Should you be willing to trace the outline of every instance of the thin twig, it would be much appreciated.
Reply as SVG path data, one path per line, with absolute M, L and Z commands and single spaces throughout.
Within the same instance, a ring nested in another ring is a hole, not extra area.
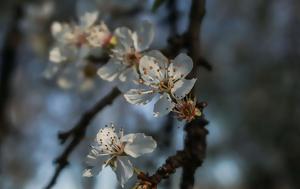
M 165 162 L 154 174 L 150 176 L 147 174 L 142 172 L 138 174 L 138 178 L 140 181 L 138 189 L 142 188 L 149 189 L 157 189 L 157 185 L 164 179 L 169 178 L 169 176 L 175 172 L 177 168 L 184 166 L 188 166 L 195 171 L 197 167 L 201 165 L 205 156 L 206 148 L 206 136 L 208 132 L 205 127 L 208 123 L 204 116 L 199 118 L 198 118 L 187 124 L 184 128 L 186 132 L 185 146 L 182 151 L 178 151 L 175 155 L 169 157 Z M 185 175 L 184 180 L 189 181 L 190 179 L 194 179 L 193 175 Z M 181 188 L 186 187 L 186 183 L 184 182 L 181 184 Z M 185 178 L 186 176 L 190 178 Z
M 56 168 L 55 172 L 47 186 L 46 185 L 45 189 L 49 189 L 53 187 L 56 182 L 58 177 L 62 171 L 68 164 L 68 160 L 69 156 L 78 144 L 81 142 L 85 135 L 87 128 L 91 121 L 97 114 L 99 112 L 105 108 L 107 106 L 113 103 L 113 101 L 122 93 L 116 88 L 115 87 L 112 91 L 99 101 L 89 110 L 85 112 L 79 121 L 73 128 L 68 131 L 59 134 L 58 136 L 62 144 L 64 144 L 67 140 L 71 138 L 71 141 L 67 146 L 61 155 L 55 160 Z

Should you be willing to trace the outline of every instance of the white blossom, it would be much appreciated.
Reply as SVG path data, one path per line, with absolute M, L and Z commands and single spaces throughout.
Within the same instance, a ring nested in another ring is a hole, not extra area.
M 99 23 L 101 24 L 95 25 L 95 26 L 90 28 L 88 32 L 87 39 L 89 43 L 92 47 L 103 47 L 108 44 L 110 43 L 113 38 L 113 36 L 109 30 L 107 26 L 104 22 Z
M 50 50 L 49 57 L 51 62 L 45 70 L 44 74 L 47 79 L 51 79 L 54 78 L 60 87 L 66 89 L 76 88 L 81 91 L 87 91 L 93 88 L 96 81 L 94 81 L 99 65 L 92 65 L 92 63 L 83 59 L 90 55 L 102 54 L 104 46 L 109 44 L 112 36 L 106 25 L 102 21 L 100 24 L 96 24 L 98 16 L 98 12 L 88 12 L 81 16 L 78 24 L 74 23 L 66 23 L 54 22 L 51 27 L 51 31 L 56 41 L 55 46 Z
M 92 144 L 91 150 L 87 157 L 87 162 L 88 168 L 83 171 L 83 176 L 90 177 L 98 174 L 103 168 L 108 166 L 112 168 L 115 172 L 118 180 L 120 184 L 124 187 L 124 185 L 133 174 L 134 173 L 133 166 L 131 162 L 128 157 L 136 158 L 144 154 L 153 152 L 157 145 L 154 139 L 150 136 L 146 136 L 142 133 L 139 133 L 124 135 L 122 129 L 117 133 L 112 123 L 111 126 L 100 129 L 96 137 L 94 146 Z
M 56 45 L 53 49 L 60 49 L 62 55 L 66 57 L 66 59 L 60 61 L 80 59 L 85 58 L 90 52 L 93 48 L 103 47 L 109 43 L 112 35 L 107 27 L 104 22 L 97 24 L 96 23 L 98 16 L 98 12 L 88 12 L 81 16 L 78 24 L 73 24 L 75 23 L 70 24 L 66 23 L 54 22 L 51 27 L 52 34 L 56 41 Z M 50 51 L 50 60 L 52 61 L 51 53 Z
M 160 96 L 159 100 L 155 103 L 154 108 L 154 116 L 161 116 L 165 115 L 171 111 L 175 105 L 174 101 L 184 98 L 190 91 L 193 87 L 195 83 L 196 79 L 189 80 L 184 78 L 191 72 L 193 65 L 192 59 L 184 53 L 179 54 L 175 59 L 170 62 L 167 58 L 158 51 L 153 50 L 149 52 L 141 58 L 139 66 L 139 71 L 141 75 L 142 83 L 141 87 L 138 89 L 132 89 L 127 92 L 124 96 L 129 103 L 136 104 L 146 104 L 152 100 L 157 94 Z
M 98 75 L 103 79 L 108 81 L 112 81 L 118 78 L 121 82 L 128 81 L 130 82 L 138 79 L 138 67 L 139 63 L 144 51 L 148 49 L 153 40 L 154 36 L 154 29 L 152 24 L 148 21 L 144 21 L 141 27 L 136 31 L 132 31 L 125 27 L 121 27 L 116 29 L 114 33 L 117 42 L 115 46 L 112 50 L 111 58 L 107 64 L 101 67 L 98 71 Z
M 67 57 L 63 55 L 60 49 L 61 48 L 55 47 L 54 48 L 50 50 L 49 58 L 50 60 L 51 61 L 55 63 L 58 63 L 66 61 Z

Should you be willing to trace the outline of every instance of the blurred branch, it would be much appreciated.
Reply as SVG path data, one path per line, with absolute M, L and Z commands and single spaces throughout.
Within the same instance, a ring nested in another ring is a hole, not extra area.
M 201 46 L 200 43 L 201 26 L 203 19 L 205 15 L 205 0 L 192 0 L 192 1 L 189 18 L 189 23 L 187 31 L 185 34 L 186 46 L 189 54 L 193 60 L 196 66 L 202 66 L 206 68 L 208 70 L 212 70 L 212 67 L 210 63 L 201 56 L 200 55 Z M 195 74 L 195 70 L 197 69 L 194 69 L 194 76 Z
M 2 51 L 1 61 L 0 68 L 0 124 L 1 128 L 0 136 L 5 132 L 3 131 L 8 129 L 6 128 L 7 124 L 7 121 L 5 117 L 5 112 L 7 101 L 10 95 L 10 85 L 13 73 L 17 64 L 16 55 L 17 57 L 17 48 L 20 42 L 21 38 L 21 33 L 19 29 L 19 23 L 22 18 L 23 14 L 23 12 L 22 8 L 20 4 L 17 4 L 13 9 L 13 14 L 11 22 L 11 25 L 7 31 L 6 35 L 4 38 L 4 43 Z
M 177 55 L 180 50 L 181 49 L 186 48 L 188 51 L 188 53 L 196 64 L 193 66 L 198 67 L 203 67 L 209 71 L 211 71 L 213 68 L 212 64 L 202 56 L 200 52 L 201 48 L 200 41 L 201 26 L 203 18 L 205 15 L 205 0 L 193 0 L 192 3 L 189 18 L 190 16 L 188 28 L 186 32 L 180 35 L 176 34 L 172 35 L 171 34 L 168 40 L 168 47 L 164 49 L 161 49 L 162 52 L 168 56 L 173 58 L 173 57 Z M 175 15 L 168 19 L 172 20 L 177 19 Z M 191 75 L 195 76 L 196 74 L 196 69 L 194 69 L 192 74 Z
M 48 189 L 52 188 L 55 184 L 57 180 L 57 179 L 62 171 L 68 164 L 68 160 L 69 156 L 82 140 L 84 138 L 87 128 L 89 125 L 92 119 L 102 110 L 107 106 L 113 103 L 113 102 L 121 93 L 118 88 L 113 88 L 112 91 L 99 101 L 89 110 L 84 113 L 79 121 L 73 128 L 68 131 L 60 133 L 59 133 L 58 137 L 60 140 L 61 144 L 64 144 L 67 140 L 71 138 L 71 141 L 67 146 L 61 155 L 55 160 L 56 168 L 55 172 L 47 186 L 44 188 Z
M 17 50 L 22 36 L 19 27 L 20 20 L 22 19 L 23 15 L 22 4 L 16 4 L 13 8 L 13 13 L 11 23 L 4 38 L 4 40 L 1 54 L 0 71 L 0 163 L 2 163 L 1 158 L 2 160 L 2 148 L 1 144 L 6 136 L 11 130 L 9 127 L 9 122 L 8 122 L 6 113 L 7 103 L 9 99 L 11 90 L 11 82 L 13 75 L 13 73 L 17 65 Z M 2 171 L 2 167 L 0 164 L 0 174 Z

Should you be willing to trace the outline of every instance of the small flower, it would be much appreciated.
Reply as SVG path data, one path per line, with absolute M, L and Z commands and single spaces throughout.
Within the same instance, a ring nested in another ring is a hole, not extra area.
M 59 51 L 59 53 L 63 55 L 67 59 L 61 59 L 60 62 L 68 60 L 73 60 L 77 58 L 83 58 L 87 56 L 92 49 L 92 48 L 103 47 L 109 44 L 112 37 L 111 33 L 103 21 L 101 24 L 95 24 L 98 17 L 98 12 L 88 12 L 80 17 L 80 22 L 77 24 L 71 24 L 56 22 L 53 23 L 51 27 L 52 34 L 55 39 L 57 43 L 55 47 L 50 51 L 50 59 L 51 61 L 55 60 L 58 64 L 57 59 L 53 59 L 53 55 L 55 51 Z
M 93 88 L 95 83 L 95 78 L 99 65 L 94 65 L 85 59 L 89 55 L 95 53 L 102 53 L 101 48 L 103 48 L 110 44 L 112 40 L 111 34 L 107 27 L 103 22 L 100 24 L 95 24 L 98 17 L 98 12 L 88 12 L 81 16 L 78 24 L 71 24 L 55 22 L 51 26 L 52 33 L 56 41 L 56 45 L 52 49 L 49 54 L 49 58 L 51 62 L 46 69 L 44 73 L 45 77 L 49 79 L 55 79 L 60 87 L 66 89 L 76 88 L 81 91 L 87 91 Z M 92 50 L 97 48 L 97 52 Z
M 157 189 L 157 185 L 153 185 L 153 183 L 145 181 L 140 181 L 140 182 L 136 184 L 133 188 L 134 189 Z
M 161 98 L 154 104 L 154 116 L 162 116 L 168 114 L 175 106 L 174 101 L 179 100 L 185 97 L 190 91 L 193 87 L 195 83 L 196 79 L 187 80 L 185 78 L 189 73 L 192 69 L 193 63 L 190 57 L 185 54 L 181 53 L 173 60 L 169 63 L 168 59 L 158 51 L 151 51 L 141 58 L 139 66 L 139 70 L 141 75 L 141 83 L 146 87 L 142 87 L 139 89 L 132 89 L 127 92 L 124 96 L 129 103 L 136 104 L 146 104 L 152 100 L 157 93 Z
M 51 25 L 52 34 L 57 41 L 63 45 L 67 45 L 78 48 L 85 45 L 88 45 L 88 41 L 87 38 L 91 29 L 95 23 L 98 17 L 98 13 L 96 12 L 88 12 L 86 13 L 80 17 L 80 21 L 78 25 L 76 24 L 69 24 L 65 23 L 55 22 Z
M 93 27 L 88 31 L 87 40 L 91 46 L 96 47 L 104 47 L 108 45 L 109 44 L 113 44 L 114 42 L 114 38 L 113 36 L 110 32 L 108 28 L 104 22 L 100 22 L 102 23 Z
M 100 129 L 96 137 L 95 142 L 87 158 L 87 162 L 88 168 L 84 170 L 83 176 L 88 177 L 93 176 L 97 174 L 101 171 L 103 167 L 110 166 L 115 172 L 117 176 L 118 181 L 123 187 L 125 183 L 132 176 L 134 171 L 133 166 L 128 158 L 130 156 L 136 158 L 144 154 L 153 152 L 157 145 L 155 141 L 152 137 L 146 136 L 142 133 L 137 133 L 133 134 L 123 135 L 123 131 L 116 132 L 113 123 L 111 126 Z
M 201 109 L 197 107 L 196 101 L 195 97 L 194 99 L 190 98 L 184 98 L 184 99 L 177 101 L 177 102 L 173 111 L 179 120 L 186 120 L 188 123 L 197 117 L 198 117 L 202 115 Z
M 123 27 L 117 28 L 114 33 L 114 35 L 116 38 L 116 43 L 115 47 L 110 51 L 112 51 L 111 58 L 107 64 L 101 67 L 98 71 L 98 75 L 103 79 L 108 81 L 112 81 L 118 78 L 121 82 L 127 81 L 138 80 L 138 68 L 140 60 L 143 55 L 143 51 L 147 50 L 152 42 L 154 37 L 154 32 L 153 25 L 149 22 L 145 21 L 142 25 L 139 30 L 134 32 L 127 28 Z
M 53 48 L 50 52 L 49 57 L 50 61 L 54 62 L 55 63 L 59 63 L 67 60 L 67 57 L 63 55 L 62 54 L 61 50 L 57 47 Z

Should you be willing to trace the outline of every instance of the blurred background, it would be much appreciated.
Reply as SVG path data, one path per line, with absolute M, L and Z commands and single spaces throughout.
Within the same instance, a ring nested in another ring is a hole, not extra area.
M 208 102 L 205 114 L 210 123 L 207 127 L 209 131 L 207 157 L 202 167 L 198 169 L 195 189 L 296 189 L 300 188 L 300 93 L 300 0 L 207 0 L 206 8 L 207 12 L 203 22 L 201 34 L 202 55 L 214 66 L 212 72 L 200 67 L 196 89 L 199 100 Z M 54 79 L 45 79 L 43 74 L 48 65 L 48 51 L 54 45 L 50 30 L 52 21 L 77 21 L 79 15 L 90 10 L 100 10 L 100 20 L 104 20 L 112 30 L 117 26 L 137 27 L 143 19 L 148 19 L 154 22 L 157 33 L 152 48 L 164 48 L 170 35 L 179 34 L 185 31 L 188 21 L 190 1 L 169 0 L 156 10 L 155 14 L 151 10 L 153 0 L 144 1 L 134 0 L 76 0 L 44 1 L 22 0 L 1 0 L 0 5 L 0 153 L 0 189 L 37 189 L 45 186 L 54 172 L 53 160 L 65 149 L 58 143 L 57 132 L 72 128 L 82 113 L 109 92 L 113 85 L 94 77 L 94 85 L 88 90 L 82 91 L 75 88 L 66 90 L 59 87 Z M 153 103 L 143 107 L 129 104 L 120 96 L 113 104 L 97 115 L 88 129 L 87 137 L 70 157 L 70 166 L 65 169 L 53 189 L 116 189 L 120 188 L 112 171 L 108 169 L 104 171 L 97 177 L 88 179 L 80 176 L 84 166 L 84 158 L 89 149 L 89 144 L 93 139 L 97 130 L 112 121 L 129 132 L 143 132 L 154 137 L 158 142 L 158 148 L 155 152 L 137 160 L 139 168 L 152 172 L 170 155 L 183 147 L 183 123 L 175 121 L 170 117 L 152 118 Z M 182 170 L 178 170 L 171 178 L 160 185 L 162 189 L 178 189 Z M 133 184 L 134 180 L 125 187 L 130 188 Z

